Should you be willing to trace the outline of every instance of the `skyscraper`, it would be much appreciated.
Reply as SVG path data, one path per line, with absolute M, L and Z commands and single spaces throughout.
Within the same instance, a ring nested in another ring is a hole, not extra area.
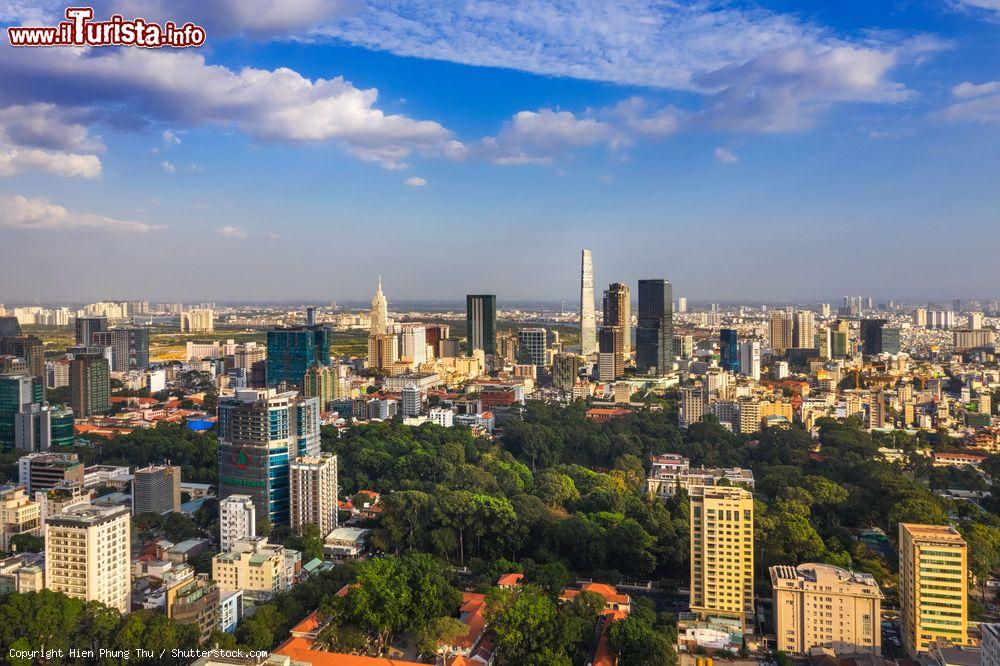
M 146 369 L 149 365 L 149 329 L 134 327 L 113 329 L 106 331 L 94 331 L 92 344 L 112 348 L 112 361 L 110 371 L 115 372 L 124 372 L 134 369 Z
M 51 442 L 50 410 L 44 404 L 43 379 L 20 374 L 0 375 L 0 450 L 9 450 L 13 448 L 31 452 L 48 449 Z
M 218 408 L 220 499 L 235 494 L 247 494 L 253 498 L 257 515 L 268 519 L 274 524 L 288 524 L 290 507 L 289 490 L 289 461 L 298 456 L 317 456 L 320 452 L 320 407 L 318 398 L 299 398 L 295 392 L 277 393 L 273 390 L 238 389 L 234 396 L 220 401 Z
M 335 398 L 335 391 L 334 384 L 338 379 L 335 373 L 335 369 L 330 366 L 315 362 L 307 369 L 303 379 L 303 394 L 306 398 L 317 397 L 320 401 L 321 410 L 327 410 L 329 403 Z
M 737 330 L 732 329 L 721 329 L 720 334 L 720 344 L 721 366 L 724 370 L 736 373 L 740 372 L 740 358 L 738 336 Z
M 599 343 L 599 351 L 603 360 L 605 354 L 611 356 L 611 373 L 611 377 L 603 376 L 599 377 L 603 382 L 620 377 L 624 375 L 624 341 L 625 335 L 621 326 L 613 325 L 605 325 L 600 328 Z
M 754 518 L 752 493 L 743 488 L 734 486 L 724 487 L 695 486 L 690 489 L 690 526 L 691 612 L 704 619 L 711 616 L 737 619 L 745 624 L 752 620 L 754 609 L 753 581 L 754 577 Z
M 110 409 L 110 368 L 106 357 L 101 353 L 88 353 L 75 353 L 70 365 L 69 376 L 70 398 L 72 408 L 76 418 L 85 418 L 92 415 L 107 413 Z
M 861 331 L 862 353 L 866 356 L 873 356 L 881 354 L 898 354 L 900 350 L 900 332 L 898 328 L 891 328 L 886 326 L 888 320 L 882 319 L 862 319 L 861 324 Z
M 796 348 L 815 348 L 814 312 L 807 310 L 801 310 L 795 313 L 795 322 L 793 336 L 793 346 Z
M 75 331 L 75 338 L 77 345 L 83 345 L 88 346 L 93 344 L 93 334 L 97 332 L 102 332 L 108 330 L 107 317 L 101 316 L 82 316 L 76 318 L 74 325 Z
M 382 291 L 381 275 L 378 275 L 377 290 L 371 302 L 370 321 L 370 335 L 376 335 L 388 333 L 388 307 L 387 300 Z
M 777 355 L 783 355 L 785 351 L 793 346 L 794 317 L 791 309 L 785 310 L 776 310 L 771 313 L 770 328 L 770 343 L 772 351 Z
M 408 360 L 414 366 L 419 366 L 427 361 L 427 353 L 426 330 L 423 325 L 415 324 L 404 324 L 401 336 L 401 357 Z
M 926 653 L 930 644 L 941 638 L 955 645 L 968 645 L 967 627 L 967 548 L 965 540 L 953 527 L 947 526 L 899 523 L 899 595 L 902 642 L 910 657 L 915 659 L 919 653 Z
M 315 363 L 330 365 L 330 331 L 322 326 L 294 326 L 296 327 L 276 328 L 267 331 L 267 387 L 277 387 L 282 381 L 297 387 L 302 385 L 307 369 Z
M 740 363 L 739 372 L 744 375 L 759 381 L 761 372 L 761 346 L 759 340 L 749 340 L 740 344 Z
M 580 322 L 581 355 L 588 357 L 597 352 L 597 333 L 594 294 L 594 279 L 592 258 L 590 250 L 584 249 L 582 252 L 581 273 Z
M 620 327 L 623 334 L 623 345 L 622 349 L 623 359 L 627 360 L 631 354 L 631 315 L 630 292 L 629 287 L 623 283 L 611 283 L 604 293 L 603 306 L 603 325 Z
M 496 355 L 496 296 L 491 294 L 481 294 L 479 295 L 467 295 L 466 299 L 467 311 L 466 322 L 467 348 L 469 353 L 476 349 L 482 349 L 486 355 Z
M 645 279 L 638 282 L 638 323 L 636 331 L 636 366 L 640 372 L 663 375 L 673 368 L 673 309 L 672 286 L 669 281 L 661 279 Z

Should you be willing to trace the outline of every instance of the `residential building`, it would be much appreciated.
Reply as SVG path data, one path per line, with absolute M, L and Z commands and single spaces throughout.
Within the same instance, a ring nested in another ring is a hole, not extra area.
M 205 642 L 220 626 L 220 591 L 218 585 L 205 574 L 194 575 L 192 569 L 189 575 L 167 587 L 166 591 L 165 606 L 165 615 L 179 625 L 195 625 L 198 629 L 200 643 Z M 191 569 L 186 563 L 173 567 L 172 572 L 180 568 Z
M 553 363 L 553 386 L 564 391 L 571 391 L 578 380 L 580 371 L 583 366 L 583 358 L 577 354 L 569 353 L 558 353 L 554 356 Z
M 368 367 L 375 369 L 391 369 L 397 360 L 397 347 L 396 336 L 393 334 L 386 333 L 384 334 L 373 334 L 368 337 Z
M 492 294 L 466 295 L 466 326 L 467 350 L 470 355 L 473 350 L 480 349 L 487 355 L 495 355 L 497 351 L 497 335 L 496 296 Z
M 290 507 L 289 494 L 289 461 L 299 456 L 314 456 L 320 453 L 320 407 L 318 398 L 299 398 L 294 391 L 278 393 L 271 389 L 238 389 L 233 397 L 220 400 L 218 408 L 220 479 L 220 499 L 236 494 L 249 494 L 253 499 L 258 517 L 266 518 L 273 524 L 288 524 Z
M 616 325 L 605 325 L 600 328 L 599 339 L 599 351 L 602 357 L 607 356 L 610 361 L 611 371 L 603 374 L 600 379 L 608 381 L 624 376 L 625 358 L 625 329 Z
M 627 361 L 631 356 L 631 313 L 630 290 L 627 284 L 616 282 L 609 285 L 608 289 L 604 291 L 603 306 L 603 326 L 619 327 L 623 333 L 622 350 L 623 360 Z
M 454 423 L 454 419 L 455 413 L 453 409 L 437 406 L 439 407 L 430 407 L 428 414 L 428 420 L 442 427 L 452 427 Z
M 679 425 L 683 428 L 690 427 L 690 425 L 700 422 L 706 412 L 706 402 L 703 387 L 699 385 L 688 387 L 680 387 L 680 396 Z
M 754 526 L 753 497 L 750 491 L 740 487 L 721 487 L 693 486 L 690 491 L 690 549 L 691 593 L 690 610 L 702 619 L 718 616 L 737 619 L 746 624 L 752 619 L 754 612 L 753 580 L 754 576 Z
M 663 499 L 673 497 L 680 489 L 689 494 L 694 486 L 718 486 L 724 483 L 728 485 L 737 485 L 753 491 L 755 482 L 751 469 L 741 468 L 691 468 L 688 459 L 675 454 L 651 456 L 651 469 L 647 482 L 647 491 L 651 497 Z
M 124 372 L 135 369 L 146 369 L 149 365 L 149 329 L 136 327 L 120 328 L 103 331 L 95 331 L 92 336 L 94 345 L 112 348 L 112 359 L 110 371 L 115 372 Z
M 798 349 L 807 348 L 815 348 L 815 327 L 814 323 L 815 319 L 813 312 L 808 310 L 800 310 L 795 313 L 795 318 L 793 334 L 793 347 Z
M 853 654 L 866 653 L 878 656 L 881 652 L 881 603 L 883 596 L 876 581 L 870 574 L 848 571 L 832 565 L 810 563 L 797 566 L 772 566 L 769 570 L 773 592 L 774 629 L 778 642 L 776 649 L 792 654 L 808 654 L 813 647 L 829 648 L 837 654 Z
M 235 540 L 232 550 L 215 555 L 212 560 L 212 578 L 223 592 L 242 590 L 249 600 L 269 600 L 275 594 L 289 588 L 301 564 L 301 557 L 299 553 L 276 544 L 270 544 L 264 536 Z
M 86 601 L 99 601 L 123 613 L 130 612 L 130 514 L 128 508 L 117 506 L 103 507 L 83 505 L 69 508 L 58 514 L 48 517 L 45 524 L 45 584 L 47 589 Z
M 219 501 L 220 548 L 224 552 L 231 551 L 236 540 L 256 537 L 256 512 L 253 499 L 250 495 L 240 494 L 233 494 Z
M 319 529 L 321 536 L 325 536 L 338 527 L 338 477 L 337 456 L 330 453 L 323 453 L 318 456 L 298 457 L 290 463 L 291 527 L 296 533 L 300 533 L 306 524 L 311 523 L 316 525 Z
M 219 617 L 220 623 L 219 627 L 223 632 L 230 633 L 234 633 L 239 623 L 243 617 L 243 595 L 242 590 L 233 590 L 220 593 L 219 604 Z
M 35 536 L 39 535 L 41 528 L 41 514 L 39 504 L 33 501 L 22 486 L 8 486 L 0 488 L 0 551 L 11 551 L 10 542 L 13 537 L 20 534 Z
M 1000 623 L 983 623 L 979 625 L 982 638 L 982 666 L 1000 666 Z
M 770 345 L 774 354 L 779 355 L 783 355 L 786 350 L 794 346 L 794 315 L 790 308 L 786 310 L 776 310 L 771 313 L 770 326 Z
M 322 412 L 327 410 L 331 401 L 338 397 L 337 386 L 339 379 L 335 368 L 315 361 L 306 371 L 303 380 L 303 395 L 307 398 L 318 398 Z
M 966 627 L 968 616 L 967 585 L 968 573 L 966 543 L 957 530 L 950 526 L 899 523 L 899 589 L 901 636 L 903 644 L 911 658 L 928 651 L 931 644 L 945 639 L 954 645 L 969 645 Z
M 414 384 L 409 384 L 404 386 L 401 392 L 401 413 L 404 418 L 419 416 L 423 410 L 423 394 L 420 388 Z
M 672 286 L 669 281 L 661 279 L 643 279 L 638 282 L 638 315 L 636 333 L 636 367 L 640 373 L 659 375 L 666 375 L 673 367 L 674 352 L 673 347 L 673 307 Z
M 132 506 L 134 515 L 149 512 L 160 514 L 171 512 L 179 512 L 181 504 L 181 467 L 169 465 L 156 466 L 150 465 L 145 468 L 136 469 L 133 476 Z
M 214 331 L 214 310 L 207 308 L 193 308 L 180 314 L 180 328 L 182 332 L 210 332 Z

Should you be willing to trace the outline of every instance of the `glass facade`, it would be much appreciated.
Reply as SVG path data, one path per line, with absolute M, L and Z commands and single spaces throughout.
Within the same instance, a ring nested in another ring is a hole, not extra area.
M 325 365 L 330 364 L 330 331 L 323 326 L 271 329 L 267 334 L 267 386 L 276 388 L 281 382 L 301 386 L 307 369 L 315 362 Z

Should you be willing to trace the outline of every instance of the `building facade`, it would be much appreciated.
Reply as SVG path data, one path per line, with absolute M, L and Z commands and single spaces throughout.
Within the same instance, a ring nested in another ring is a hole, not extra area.
M 133 476 L 133 511 L 135 515 L 148 512 L 159 514 L 170 512 L 179 512 L 181 503 L 181 468 L 177 466 L 156 466 L 150 465 L 145 468 L 136 469 Z
M 638 315 L 636 333 L 636 366 L 639 372 L 663 375 L 673 368 L 673 307 L 672 286 L 669 281 L 660 279 L 645 279 L 638 282 Z
M 473 350 L 482 349 L 486 355 L 495 355 L 497 335 L 496 296 L 492 294 L 481 294 L 477 295 L 466 295 L 466 321 L 467 351 L 471 354 Z
M 597 332 L 595 307 L 593 261 L 590 250 L 584 249 L 581 255 L 580 325 L 581 355 L 588 357 L 597 352 Z
M 250 495 L 240 494 L 233 494 L 219 501 L 220 547 L 223 552 L 231 551 L 236 540 L 256 537 L 256 512 L 253 499 Z
M 291 519 L 291 528 L 299 534 L 307 523 L 315 524 L 319 529 L 321 536 L 325 536 L 338 527 L 338 479 L 337 456 L 329 453 L 323 453 L 318 456 L 296 458 L 290 465 Z

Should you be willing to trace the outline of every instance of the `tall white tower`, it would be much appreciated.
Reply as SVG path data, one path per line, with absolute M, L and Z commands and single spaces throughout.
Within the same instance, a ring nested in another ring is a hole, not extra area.
M 387 301 L 382 291 L 381 277 L 379 274 L 376 293 L 371 302 L 370 323 L 370 333 L 373 335 L 383 334 L 388 332 L 388 308 Z
M 597 341 L 594 290 L 594 279 L 592 258 L 590 250 L 584 249 L 582 253 L 581 280 L 580 323 L 581 352 L 584 357 L 597 353 Z

